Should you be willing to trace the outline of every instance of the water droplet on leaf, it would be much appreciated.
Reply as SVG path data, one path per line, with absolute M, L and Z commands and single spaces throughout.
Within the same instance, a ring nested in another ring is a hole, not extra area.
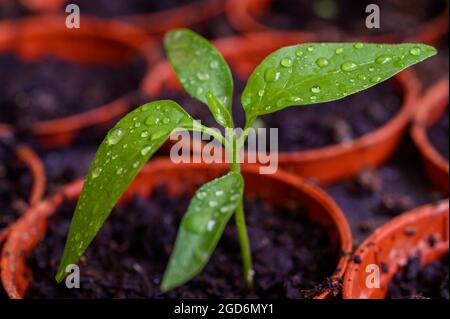
M 118 129 L 114 129 L 108 136 L 107 141 L 109 145 L 114 145 L 120 142 L 120 141 L 123 137 L 125 133 L 123 129 L 117 128 Z
M 377 57 L 375 61 L 378 64 L 385 64 L 391 61 L 392 58 L 390 56 L 386 55 L 382 55 L 378 57 Z
M 317 59 L 316 62 L 317 65 L 322 68 L 328 66 L 329 62 L 327 59 L 322 57 L 322 58 Z
M 353 61 L 349 61 L 347 62 L 346 62 L 341 65 L 341 69 L 346 72 L 349 72 L 355 70 L 357 67 L 356 63 L 352 62 Z
M 314 86 L 311 88 L 311 92 L 316 93 L 320 93 L 321 89 L 320 87 L 316 85 L 317 86 Z
M 283 58 L 281 61 L 281 66 L 286 67 L 286 68 L 291 67 L 293 63 L 292 59 L 288 58 Z

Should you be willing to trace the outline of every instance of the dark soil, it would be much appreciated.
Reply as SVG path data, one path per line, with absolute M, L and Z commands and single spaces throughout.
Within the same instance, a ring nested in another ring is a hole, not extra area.
M 260 122 L 257 127 L 278 128 L 278 143 L 279 151 L 297 151 L 315 149 L 351 141 L 382 126 L 398 113 L 401 107 L 402 100 L 392 82 L 388 81 L 364 91 L 347 97 L 341 100 L 310 106 L 291 107 L 271 114 L 260 117 Z M 151 99 L 172 99 L 178 102 L 196 119 L 202 120 L 202 124 L 212 127 L 218 127 L 207 106 L 189 97 L 186 93 L 166 90 L 159 96 Z M 234 81 L 236 93 L 233 100 L 233 113 L 236 125 L 241 128 L 245 123 L 245 116 L 241 106 L 240 97 L 245 85 L 244 80 L 238 79 Z
M 311 31 L 317 32 L 329 40 L 337 40 L 341 32 L 350 36 L 376 35 L 380 34 L 393 33 L 405 35 L 411 34 L 420 24 L 431 19 L 441 13 L 445 7 L 445 0 L 435 0 L 431 1 L 415 0 L 406 1 L 400 0 L 366 0 L 362 1 L 340 0 L 277 0 L 272 2 L 271 11 L 260 19 L 263 23 L 275 28 Z M 365 13 L 368 4 L 377 4 L 380 9 L 380 29 L 368 29 L 365 23 L 369 13 Z
M 29 260 L 33 273 L 33 278 L 26 298 L 296 298 L 310 298 L 331 285 L 329 277 L 335 269 L 339 254 L 333 247 L 328 238 L 326 229 L 306 219 L 304 209 L 287 209 L 277 208 L 257 200 L 246 203 L 249 236 L 251 240 L 256 274 L 256 285 L 254 291 L 247 290 L 241 279 L 241 259 L 234 222 L 230 222 L 209 264 L 195 279 L 182 287 L 165 294 L 159 293 L 159 285 L 174 242 L 179 222 L 190 200 L 188 196 L 172 199 L 168 199 L 164 186 L 156 189 L 151 201 L 137 196 L 127 204 L 116 208 L 81 261 L 81 289 L 67 290 L 64 285 L 57 285 L 53 279 L 62 252 L 66 234 L 74 207 L 71 203 L 64 204 L 50 221 L 48 234 L 35 250 Z M 340 287 L 334 287 L 336 294 Z
M 113 17 L 147 13 L 155 12 L 174 8 L 180 6 L 193 3 L 198 0 L 167 0 L 163 1 L 135 0 L 98 0 L 94 1 L 90 0 L 71 0 L 67 3 L 76 4 L 80 7 L 80 12 L 83 14 L 88 14 L 103 17 Z
M 387 163 L 378 169 L 365 169 L 356 178 L 337 183 L 325 189 L 336 201 L 347 217 L 351 227 L 355 244 L 359 244 L 379 226 L 388 221 L 395 216 L 418 206 L 442 199 L 444 195 L 439 192 L 428 179 L 422 168 L 420 155 L 409 138 L 405 138 L 392 159 Z
M 118 66 L 94 65 L 85 65 L 68 62 L 52 57 L 46 57 L 31 63 L 24 62 L 12 55 L 0 55 L 0 71 L 2 75 L 0 79 L 0 122 L 14 124 L 16 128 L 23 129 L 29 128 L 30 124 L 38 121 L 58 118 L 80 113 L 102 105 L 137 89 L 141 78 L 145 72 L 145 63 L 140 59 L 133 59 L 128 65 Z
M 0 138 L 0 232 L 6 227 L 12 223 L 24 212 L 27 207 L 27 203 L 31 190 L 32 178 L 27 168 L 22 162 L 18 161 L 15 155 L 15 144 L 12 140 L 5 138 Z
M 407 265 L 399 272 L 395 275 L 389 285 L 389 291 L 387 297 L 389 299 L 449 299 L 449 256 L 448 253 L 441 259 L 433 262 L 424 267 L 421 266 L 420 260 L 420 256 L 410 258 Z
M 449 158 L 449 109 L 447 105 L 446 110 L 436 123 L 432 127 L 428 129 L 428 133 L 429 139 L 432 144 L 438 152 L 448 160 Z
M 7 19 L 12 19 L 19 18 L 28 14 L 27 10 L 20 3 L 20 1 L 14 0 L 3 0 L 1 1 L 0 2 L 0 20 Z

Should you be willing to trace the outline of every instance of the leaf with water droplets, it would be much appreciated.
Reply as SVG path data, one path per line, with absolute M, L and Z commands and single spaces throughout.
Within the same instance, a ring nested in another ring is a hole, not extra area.
M 231 111 L 233 91 L 233 82 L 231 72 L 228 65 L 220 54 L 209 41 L 192 31 L 185 29 L 178 29 L 167 33 L 164 42 L 167 55 L 184 89 L 193 97 L 208 105 L 208 106 L 217 122 L 224 127 L 232 127 Z
M 166 291 L 178 287 L 193 278 L 196 274 L 200 272 L 207 263 L 221 237 L 227 223 L 235 211 L 239 201 L 242 197 L 243 191 L 243 179 L 240 173 L 230 172 L 227 175 L 204 184 L 195 194 L 181 222 L 173 252 L 172 253 L 161 286 L 161 291 Z
M 65 270 L 67 265 L 76 263 L 96 235 L 120 197 L 145 163 L 160 147 L 167 139 L 173 130 L 180 127 L 192 127 L 193 119 L 176 103 L 172 101 L 156 101 L 139 107 L 122 118 L 113 129 L 109 132 L 97 151 L 86 178 L 71 224 L 59 269 L 56 278 L 59 283 L 65 276 Z M 135 123 L 142 123 L 136 127 Z M 161 121 L 165 118 L 169 121 Z
M 363 90 L 389 78 L 406 68 L 436 54 L 436 50 L 433 47 L 421 44 L 371 44 L 357 42 L 359 43 L 308 43 L 282 48 L 271 54 L 257 67 L 249 79 L 242 96 L 242 102 L 247 118 L 247 127 L 251 126 L 253 121 L 260 115 L 271 113 L 285 108 L 289 106 L 314 104 L 336 100 Z

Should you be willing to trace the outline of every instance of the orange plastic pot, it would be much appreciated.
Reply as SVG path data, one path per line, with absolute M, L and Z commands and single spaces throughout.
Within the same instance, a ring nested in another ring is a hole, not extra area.
M 173 8 L 150 13 L 144 13 L 140 14 L 119 16 L 118 18 L 125 21 L 130 22 L 138 26 L 150 34 L 162 34 L 171 29 L 175 28 L 192 26 L 209 21 L 223 13 L 224 9 L 224 1 L 220 0 L 196 0 L 189 4 Z M 43 0 L 27 0 L 26 4 L 29 9 L 36 12 L 47 13 L 64 12 L 64 5 L 72 2 L 65 0 L 53 0 L 49 1 Z
M 245 194 L 249 198 L 256 196 L 276 205 L 302 206 L 307 208 L 310 213 L 310 218 L 325 225 L 329 230 L 330 239 L 342 253 L 333 276 L 333 280 L 337 281 L 341 279 L 345 271 L 349 254 L 352 248 L 352 241 L 350 229 L 345 217 L 333 200 L 322 190 L 301 180 L 294 176 L 280 171 L 272 175 L 260 175 L 258 166 L 243 165 L 243 170 L 246 186 Z M 30 210 L 24 219 L 14 226 L 4 246 L 4 251 L 1 261 L 1 279 L 6 291 L 11 298 L 20 298 L 24 296 L 28 286 L 28 279 L 31 274 L 26 263 L 26 257 L 45 235 L 47 218 L 56 212 L 58 207 L 64 199 L 76 200 L 80 193 L 83 181 L 78 181 L 66 187 L 57 195 Z M 229 169 L 229 165 L 185 164 L 176 165 L 168 160 L 155 160 L 144 168 L 121 199 L 123 203 L 135 194 L 150 196 L 157 185 L 166 184 L 170 197 L 188 193 L 191 194 L 203 183 L 226 173 Z M 327 291 L 316 297 L 323 298 L 329 297 L 332 291 Z
M 344 278 L 343 295 L 344 299 L 379 299 L 386 297 L 389 282 L 397 271 L 408 262 L 408 258 L 420 253 L 421 261 L 424 266 L 431 262 L 442 258 L 449 249 L 449 201 L 445 200 L 440 202 L 423 206 L 397 217 L 375 231 L 354 253 L 360 257 L 360 262 L 351 261 Z M 369 275 L 373 270 L 368 270 L 375 265 L 382 269 L 382 262 L 387 266 L 387 273 L 380 270 L 379 287 L 374 288 L 366 283 Z M 434 245 L 429 245 L 430 238 L 434 240 Z
M 283 30 L 276 30 L 260 21 L 261 17 L 270 10 L 271 0 L 227 0 L 226 11 L 231 24 L 237 30 L 241 32 L 270 31 L 279 31 L 288 34 L 310 32 L 306 30 L 293 31 Z M 423 42 L 431 44 L 436 44 L 447 34 L 449 26 L 448 19 L 449 9 L 447 1 L 445 10 L 437 16 L 430 20 L 425 22 L 416 29 L 409 32 L 407 36 L 408 40 L 413 41 Z M 361 37 L 366 40 L 370 38 L 369 42 L 404 42 L 406 36 L 399 34 L 384 34 L 371 37 Z M 339 32 L 344 40 L 349 37 L 343 32 Z
M 46 17 L 27 18 L 16 22 L 11 21 L 0 23 L 0 54 L 7 52 L 15 54 L 25 61 L 33 61 L 45 55 L 51 55 L 68 61 L 86 64 L 106 64 L 119 65 L 124 63 L 134 56 L 141 56 L 147 62 L 147 73 L 159 56 L 154 49 L 157 44 L 138 28 L 114 21 L 107 21 L 83 17 L 80 29 L 68 29 L 65 25 L 65 17 L 59 16 Z M 37 122 L 30 128 L 44 146 L 50 147 L 64 145 L 73 140 L 82 129 L 103 125 L 107 126 L 112 121 L 130 109 L 130 103 L 124 95 L 109 103 L 86 112 L 62 118 Z M 14 127 L 5 123 L 0 123 L 0 133 L 7 131 L 13 131 Z
M 418 94 L 420 90 L 420 84 L 411 70 L 406 70 L 394 77 L 392 82 L 399 90 L 403 99 L 400 111 L 389 121 L 377 129 L 347 143 L 329 146 L 318 149 L 293 152 L 280 152 L 278 156 L 278 165 L 285 170 L 307 178 L 313 178 L 325 185 L 333 183 L 353 176 L 365 167 L 377 167 L 383 164 L 390 156 L 396 148 L 407 127 L 417 102 Z M 266 32 L 246 34 L 242 37 L 230 37 L 215 42 L 216 46 L 240 77 L 247 78 L 259 62 L 270 53 L 280 47 L 314 39 L 307 36 L 297 37 L 299 36 L 285 37 L 281 33 Z M 175 75 L 168 62 L 160 62 L 145 80 L 143 84 L 142 91 L 151 97 L 159 97 L 164 90 L 182 90 Z
M 411 134 L 415 144 L 421 153 L 426 171 L 429 177 L 445 194 L 449 194 L 449 163 L 434 147 L 428 138 L 427 129 L 435 124 L 443 114 L 449 103 L 449 81 L 447 77 L 439 81 L 430 88 L 425 94 L 420 103 L 414 118 Z
M 41 161 L 36 153 L 27 146 L 22 145 L 17 147 L 16 151 L 16 155 L 17 159 L 25 165 L 31 176 L 32 182 L 31 191 L 28 199 L 28 203 L 31 208 L 38 203 L 42 198 L 44 194 L 45 190 L 46 180 L 45 172 Z M 0 244 L 2 244 L 11 228 L 13 226 L 11 225 L 6 228 L 0 230 Z

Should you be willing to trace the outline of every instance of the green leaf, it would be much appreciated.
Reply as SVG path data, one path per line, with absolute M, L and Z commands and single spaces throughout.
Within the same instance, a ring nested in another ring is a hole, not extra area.
M 233 89 L 233 84 L 232 75 L 229 67 L 221 55 L 210 42 L 193 31 L 186 29 L 177 29 L 166 34 L 164 42 L 168 57 L 181 83 L 186 91 L 193 97 L 208 105 L 214 117 L 219 124 L 225 127 L 232 127 L 231 109 L 232 105 Z
M 221 237 L 227 223 L 235 211 L 238 204 L 242 198 L 243 190 L 243 179 L 240 173 L 231 172 L 226 175 L 205 184 L 198 190 L 192 200 L 186 213 L 181 222 L 174 249 L 170 258 L 161 286 L 161 291 L 166 291 L 178 287 L 193 278 L 207 263 Z
M 176 103 L 172 101 L 156 101 L 142 106 L 129 113 L 109 132 L 97 151 L 89 170 L 69 230 L 63 255 L 56 278 L 59 283 L 66 276 L 65 269 L 70 264 L 75 264 L 82 255 L 96 235 L 120 197 L 145 163 L 158 149 L 166 140 L 175 128 L 193 125 L 193 119 Z
M 436 54 L 436 49 L 430 46 L 419 44 L 399 44 L 395 45 L 383 44 L 349 43 L 308 43 L 282 48 L 269 55 L 254 71 L 249 79 L 242 96 L 242 102 L 247 118 L 247 127 L 251 126 L 257 116 L 274 112 L 289 106 L 315 104 L 339 99 L 375 85 L 391 77 L 406 68 Z

